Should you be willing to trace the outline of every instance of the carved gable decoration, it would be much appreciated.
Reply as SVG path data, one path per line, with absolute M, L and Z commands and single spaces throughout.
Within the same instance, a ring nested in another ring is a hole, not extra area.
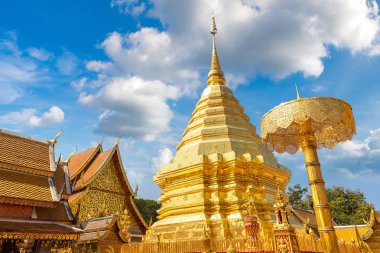
M 114 153 L 111 159 L 109 159 L 103 167 L 98 173 L 90 184 L 90 186 L 96 188 L 114 192 L 123 193 L 124 191 L 120 181 L 121 181 L 120 178 L 117 173 L 116 166 L 119 166 L 117 160 L 118 158 L 116 153 Z M 129 194 L 131 193 L 126 193 Z
M 122 211 L 124 207 L 125 202 L 125 198 L 123 194 L 117 194 L 110 192 L 105 192 L 98 190 L 90 189 L 86 194 L 81 201 L 80 206 L 80 211 L 78 217 L 79 221 L 86 221 L 90 219 L 108 216 Z

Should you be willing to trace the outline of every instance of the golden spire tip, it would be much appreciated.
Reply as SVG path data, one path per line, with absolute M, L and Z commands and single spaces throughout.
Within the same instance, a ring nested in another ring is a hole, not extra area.
M 297 96 L 297 100 L 301 99 L 297 85 L 296 83 L 295 85 Z
M 212 55 L 210 71 L 208 75 L 208 85 L 219 83 L 224 85 L 225 83 L 224 75 L 220 65 L 217 53 L 216 46 L 216 38 L 217 29 L 215 19 L 216 18 L 212 16 L 210 33 L 212 34 L 212 47 Z
M 214 36 L 216 35 L 217 31 L 215 19 L 215 17 L 212 17 L 211 26 L 210 33 Z

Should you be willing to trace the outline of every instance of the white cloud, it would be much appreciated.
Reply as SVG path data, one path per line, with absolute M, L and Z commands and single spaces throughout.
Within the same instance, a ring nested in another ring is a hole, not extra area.
M 365 180 L 375 176 L 375 177 L 377 176 L 372 169 L 368 169 L 357 171 L 359 172 L 354 172 L 349 169 L 345 168 L 338 169 L 346 178 L 354 180 L 358 180 L 363 179 Z
M 141 138 L 146 141 L 152 141 L 162 132 L 167 131 L 169 127 L 169 122 L 174 115 L 166 101 L 170 99 L 176 99 L 180 96 L 178 88 L 159 81 L 148 81 L 138 77 L 131 77 L 129 78 L 115 78 L 111 80 L 96 94 L 90 94 L 82 93 L 79 99 L 80 103 L 90 106 L 101 111 L 101 113 L 96 131 L 107 135 L 122 137 L 134 137 Z
M 0 99 L 0 103 L 9 103 L 22 96 L 26 88 L 37 85 L 46 78 L 46 71 L 31 58 L 23 56 L 23 52 L 19 48 L 17 42 L 17 36 L 13 33 L 8 34 L 8 38 L 0 39 L 0 80 L 1 86 Z
M 312 92 L 317 93 L 325 91 L 327 88 L 325 85 L 319 84 L 314 84 L 313 86 L 312 84 L 311 90 Z
M 210 39 L 207 33 L 211 12 L 215 12 L 219 32 L 217 41 L 222 63 L 226 72 L 232 71 L 236 74 L 250 75 L 258 71 L 280 78 L 295 72 L 302 72 L 307 76 L 319 76 L 323 70 L 322 58 L 328 56 L 327 47 L 331 45 L 340 48 L 346 48 L 355 53 L 370 50 L 374 45 L 379 28 L 379 21 L 377 3 L 373 1 L 312 0 L 308 1 L 296 0 L 277 1 L 273 0 L 266 1 L 256 0 L 235 1 L 225 0 L 204 2 L 200 0 L 187 2 L 171 0 L 153 0 L 153 8 L 149 13 L 158 18 L 165 26 L 174 46 L 173 51 L 179 48 L 184 48 L 190 52 L 188 61 L 200 64 L 199 55 L 204 56 L 210 46 Z M 335 12 L 330 10 L 340 10 Z
M 157 156 L 152 158 L 152 168 L 153 172 L 156 172 L 163 167 L 169 163 L 173 157 L 173 153 L 172 152 L 169 148 L 166 147 L 161 149 L 160 148 L 159 152 Z
M 152 80 L 159 80 L 163 82 L 180 86 L 183 93 L 188 94 L 195 90 L 200 84 L 198 72 L 183 64 L 186 56 L 192 52 L 186 52 L 186 48 L 178 48 L 172 43 L 172 39 L 167 32 L 161 32 L 154 28 L 142 28 L 140 31 L 126 35 L 115 32 L 111 33 L 101 45 L 105 52 L 111 59 L 113 63 L 113 68 L 109 70 L 112 74 L 123 75 L 132 75 L 139 76 L 145 79 Z
M 88 79 L 85 77 L 82 78 L 76 81 L 71 82 L 70 85 L 75 88 L 75 89 L 79 91 L 83 89 L 86 86 L 87 82 Z
M 117 32 L 111 32 L 100 45 L 110 60 L 104 61 L 93 60 L 87 63 L 87 70 L 97 74 L 94 79 L 92 74 L 87 75 L 89 87 L 98 89 L 96 93 L 87 91 L 80 96 L 81 103 L 95 105 L 94 99 L 101 101 L 101 114 L 99 118 L 98 131 L 115 135 L 131 137 L 138 136 L 146 140 L 156 138 L 159 133 L 167 130 L 172 114 L 167 97 L 143 95 L 145 103 L 138 102 L 131 106 L 126 103 L 116 108 L 112 99 L 105 101 L 103 93 L 117 80 L 128 83 L 135 78 L 139 79 L 142 86 L 147 90 L 155 89 L 154 82 L 161 82 L 164 86 L 176 90 L 176 98 L 183 96 L 193 95 L 200 85 L 205 85 L 205 81 L 200 78 L 209 68 L 211 52 L 211 38 L 209 31 L 211 12 L 215 13 L 218 28 L 217 43 L 220 60 L 227 79 L 232 86 L 244 83 L 259 72 L 276 79 L 285 77 L 293 73 L 301 72 L 306 76 L 319 76 L 323 70 L 323 58 L 328 57 L 328 47 L 344 48 L 354 53 L 369 53 L 376 43 L 379 26 L 378 8 L 376 1 L 338 0 L 286 0 L 282 1 L 272 0 L 215 0 L 206 2 L 199 0 L 190 1 L 162 0 L 151 0 L 148 11 L 145 6 L 142 12 L 160 21 L 163 29 L 144 27 L 135 32 L 124 34 Z M 140 8 L 141 0 L 113 0 L 111 4 L 129 15 L 142 14 L 138 11 L 133 14 L 135 8 Z M 147 113 L 147 108 L 152 108 L 155 102 L 159 108 L 164 108 L 163 113 L 153 116 L 154 120 L 160 123 L 154 128 L 148 117 L 152 118 L 151 113 Z M 137 122 L 130 113 L 139 113 L 137 119 L 144 119 Z M 323 91 L 323 86 L 316 86 L 313 91 Z M 131 92 L 126 100 L 136 93 Z M 111 124 L 111 119 L 120 124 Z
M 138 16 L 142 14 L 146 9 L 146 6 L 144 2 L 137 0 L 112 0 L 111 2 L 111 6 L 114 7 L 118 7 L 120 12 L 128 14 L 130 14 L 133 16 Z
M 43 61 L 48 61 L 51 56 L 51 54 L 45 50 L 41 48 L 28 48 L 27 51 L 30 56 L 38 60 Z
M 128 168 L 126 171 L 129 181 L 134 183 L 138 185 L 141 185 L 146 175 L 140 171 L 142 169 L 136 168 Z
M 70 75 L 77 74 L 79 71 L 78 67 L 79 61 L 77 57 L 72 53 L 66 50 L 64 50 L 64 52 L 62 54 L 58 59 L 56 63 L 56 68 L 57 66 L 58 71 L 64 75 Z
M 34 108 L 29 108 L 14 112 L 10 112 L 4 115 L 0 116 L 0 120 L 6 123 L 10 124 L 21 125 L 32 128 L 41 127 L 47 125 L 59 123 L 63 122 L 64 118 L 64 112 L 57 106 L 52 106 L 49 111 L 43 112 L 41 116 L 37 116 L 37 110 Z
M 86 63 L 86 68 L 91 71 L 98 72 L 107 69 L 111 64 L 106 62 L 98 61 L 94 60 Z
M 369 157 L 373 157 L 375 156 L 380 158 L 380 128 L 370 131 L 370 135 L 362 141 L 358 140 L 348 141 L 339 146 L 338 145 L 339 156 L 330 156 L 330 159 L 341 159 L 345 157 L 358 158 Z

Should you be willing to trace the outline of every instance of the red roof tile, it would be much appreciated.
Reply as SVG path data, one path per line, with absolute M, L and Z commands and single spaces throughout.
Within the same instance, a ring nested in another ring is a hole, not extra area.
M 70 179 L 73 179 L 90 161 L 100 149 L 100 145 L 99 145 L 95 147 L 87 150 L 75 155 L 70 158 L 68 166 L 69 168 L 69 173 Z
M 75 185 L 74 189 L 75 191 L 80 189 L 84 187 L 87 181 L 93 177 L 99 170 L 110 155 L 112 153 L 113 149 L 111 149 L 99 154 L 94 160 L 88 168 L 80 178 Z

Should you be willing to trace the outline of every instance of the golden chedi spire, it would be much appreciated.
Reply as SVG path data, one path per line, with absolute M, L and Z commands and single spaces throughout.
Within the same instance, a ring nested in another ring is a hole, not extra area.
M 219 60 L 217 53 L 216 46 L 216 36 L 217 30 L 216 26 L 215 19 L 216 18 L 212 17 L 211 28 L 210 32 L 212 35 L 212 47 L 212 57 L 211 62 L 210 71 L 208 75 L 208 79 L 207 84 L 210 85 L 217 84 L 221 84 L 225 85 L 224 73 L 223 72 L 220 65 Z
M 216 28 L 214 18 L 211 27 L 211 33 L 213 37 L 213 44 L 211 66 L 207 84 L 195 107 L 187 126 L 177 147 L 176 153 L 170 163 L 159 170 L 153 179 L 163 191 L 159 200 L 162 205 L 158 213 L 158 219 L 147 232 L 146 241 L 157 241 L 158 234 L 162 240 L 181 240 L 204 236 L 204 228 L 209 228 L 213 238 L 228 238 L 232 234 L 237 238 L 244 238 L 244 218 L 242 214 L 245 209 L 243 206 L 248 198 L 247 187 L 251 187 L 256 199 L 255 206 L 259 211 L 257 215 L 263 231 L 272 231 L 272 222 L 269 214 L 273 209 L 273 205 L 269 205 L 275 198 L 277 193 L 274 178 L 278 179 L 284 188 L 289 179 L 290 172 L 278 163 L 274 155 L 263 146 L 261 138 L 257 135 L 255 126 L 250 121 L 244 110 L 230 88 L 226 84 L 216 51 L 215 40 Z

